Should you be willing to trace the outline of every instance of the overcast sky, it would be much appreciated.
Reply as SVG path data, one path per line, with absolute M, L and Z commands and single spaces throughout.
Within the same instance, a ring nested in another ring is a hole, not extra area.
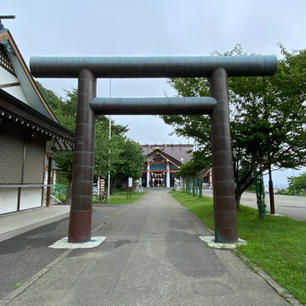
M 16 20 L 6 20 L 2 23 L 10 30 L 27 64 L 31 56 L 57 55 L 62 56 L 88 55 L 113 56 L 211 55 L 215 51 L 223 52 L 231 49 L 239 42 L 248 53 L 281 55 L 277 43 L 282 43 L 288 50 L 305 48 L 305 22 L 306 4 L 305 0 L 220 0 L 216 1 L 200 0 L 89 0 L 54 0 L 50 1 L 28 0 L 12 0 L 1 3 L 1 14 L 16 14 Z M 114 116 L 115 123 L 129 124 L 129 137 L 141 143 L 188 143 L 193 141 L 169 135 L 173 129 L 165 125 L 161 119 L 151 116 Z M 129 97 L 172 96 L 176 94 L 165 79 L 113 79 L 111 83 L 111 96 L 116 97 Z M 42 84 L 62 97 L 65 90 L 77 87 L 77 81 L 72 79 L 38 79 Z M 109 79 L 98 81 L 98 96 L 110 96 Z M 274 178 L 276 185 L 283 186 L 287 183 L 286 173 Z M 294 174 L 290 170 L 289 175 Z

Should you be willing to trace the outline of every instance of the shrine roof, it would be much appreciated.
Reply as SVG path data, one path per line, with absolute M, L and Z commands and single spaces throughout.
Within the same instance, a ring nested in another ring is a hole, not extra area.
M 28 68 L 9 30 L 5 28 L 0 20 L 0 121 L 18 126 L 22 130 L 33 135 L 34 131 L 38 136 L 52 141 L 54 151 L 72 151 L 74 146 L 74 133 L 62 126 L 49 105 L 41 93 Z
M 191 160 L 192 159 L 193 151 L 193 145 L 191 144 L 144 144 L 146 145 L 142 145 L 143 151 L 145 155 L 149 155 L 151 153 L 156 150 L 161 150 L 159 151 L 163 152 L 172 157 L 183 164 Z

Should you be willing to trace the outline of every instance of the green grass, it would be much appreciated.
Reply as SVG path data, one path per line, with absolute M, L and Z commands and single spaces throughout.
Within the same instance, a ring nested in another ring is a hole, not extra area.
M 67 193 L 59 193 L 57 194 L 53 194 L 54 198 L 55 197 L 62 202 L 65 202 L 67 197 L 66 194 Z
M 110 196 L 110 200 L 107 204 L 119 204 L 132 203 L 139 199 L 139 198 L 145 194 L 145 192 L 138 192 L 140 193 L 133 192 L 129 193 L 129 197 L 127 200 L 127 192 L 125 191 L 116 191 L 111 195 Z M 96 204 L 106 204 L 105 202 L 102 202 L 94 200 L 93 203 Z
M 268 273 L 282 286 L 297 298 L 298 300 L 306 305 L 306 222 L 296 221 L 286 217 L 276 217 L 268 216 L 264 219 L 259 219 L 257 215 L 257 210 L 243 206 L 237 211 L 238 227 L 238 234 L 240 238 L 247 240 L 248 244 L 238 248 L 238 252 L 242 253 Z M 212 199 L 207 197 L 200 199 L 184 192 L 179 192 L 171 191 L 170 194 L 198 217 L 204 224 L 213 229 L 213 206 Z
M 63 184 L 56 184 L 54 187 L 52 192 L 53 196 L 54 196 L 61 201 L 64 202 L 66 199 L 67 185 Z

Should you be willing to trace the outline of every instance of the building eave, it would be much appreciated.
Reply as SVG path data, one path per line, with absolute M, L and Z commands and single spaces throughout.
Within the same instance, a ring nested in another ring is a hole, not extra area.
M 4 91 L 0 89 L 0 119 L 8 120 L 17 125 L 23 126 L 23 128 L 31 129 L 45 137 L 50 137 L 54 139 L 54 141 L 60 142 L 62 144 L 61 149 L 65 148 L 69 150 L 74 148 L 74 133 L 41 113 L 12 96 Z
M 59 122 L 55 115 L 48 104 L 45 100 L 37 86 L 25 62 L 12 36 L 9 31 L 9 30 L 6 29 L 0 32 L 0 42 L 5 40 L 9 42 L 10 46 L 12 49 L 17 58 L 19 64 L 21 68 L 21 70 L 28 80 L 29 83 L 32 87 L 40 102 L 41 102 L 51 119 L 58 123 Z

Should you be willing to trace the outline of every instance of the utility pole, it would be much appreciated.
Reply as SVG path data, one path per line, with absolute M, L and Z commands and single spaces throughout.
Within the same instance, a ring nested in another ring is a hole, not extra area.
M 107 195 L 107 202 L 109 202 L 110 198 L 110 163 L 111 151 L 110 147 L 111 135 L 111 115 L 109 115 L 109 148 L 108 165 L 108 178 Z M 111 99 L 111 79 L 109 79 L 109 96 Z
M 270 206 L 270 212 L 272 215 L 275 214 L 275 208 L 274 195 L 274 191 L 272 177 L 271 164 L 269 167 L 269 190 Z
M 294 197 L 296 195 L 296 191 L 295 182 L 295 173 L 293 168 L 293 181 L 294 193 Z

